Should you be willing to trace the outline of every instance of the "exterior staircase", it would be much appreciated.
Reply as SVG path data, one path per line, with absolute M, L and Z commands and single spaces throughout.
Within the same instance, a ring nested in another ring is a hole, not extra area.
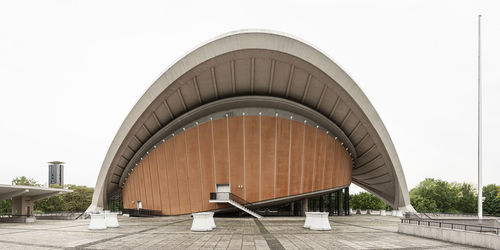
M 258 219 L 262 219 L 263 217 L 255 212 L 251 210 L 246 207 L 247 206 L 252 205 L 243 199 L 231 193 L 223 192 L 216 192 L 214 193 L 210 193 L 210 198 L 209 202 L 212 203 L 228 203 L 237 208 L 249 214 Z

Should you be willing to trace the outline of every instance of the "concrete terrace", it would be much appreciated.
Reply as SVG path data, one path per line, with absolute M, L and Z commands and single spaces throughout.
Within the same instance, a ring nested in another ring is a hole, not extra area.
M 190 216 L 180 216 L 147 218 L 119 217 L 121 227 L 102 231 L 87 231 L 89 220 L 65 221 L 38 221 L 33 224 L 18 224 L 0 223 L 0 249 L 390 249 L 469 249 L 469 247 L 440 241 L 416 237 L 397 233 L 398 218 L 363 215 L 357 215 L 346 217 L 330 217 L 332 231 L 320 232 L 302 228 L 305 218 L 297 217 L 269 217 L 259 221 L 252 218 L 215 218 L 217 228 L 210 232 L 190 232 L 191 220 Z

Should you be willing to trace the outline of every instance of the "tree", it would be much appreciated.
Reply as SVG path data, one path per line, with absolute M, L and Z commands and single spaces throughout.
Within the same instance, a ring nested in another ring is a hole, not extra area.
M 66 211 L 71 212 L 81 212 L 86 210 L 90 206 L 92 199 L 93 189 L 85 186 L 70 185 L 65 185 L 65 189 L 66 188 L 73 190 L 73 192 L 60 195 L 54 196 L 41 200 L 35 202 L 34 209 L 42 211 L 47 213 L 54 212 Z M 55 185 L 51 185 L 52 188 L 61 188 L 61 186 Z
M 415 207 L 428 208 L 433 208 L 432 202 L 436 203 L 435 210 L 442 212 L 448 212 L 455 213 L 460 210 L 457 210 L 458 198 L 460 191 L 460 186 L 454 183 L 451 184 L 445 181 L 432 179 L 433 178 L 428 178 L 423 181 L 419 183 L 419 185 L 410 191 L 410 198 L 417 199 L 413 202 L 415 203 L 416 201 L 425 202 L 425 204 L 415 204 L 414 209 Z M 424 211 L 416 209 L 419 212 L 435 212 L 433 211 Z
M 84 186 L 66 185 L 67 188 L 74 191 L 71 193 L 67 193 L 61 196 L 64 202 L 64 207 L 65 211 L 77 212 L 84 211 L 91 205 L 92 199 L 94 189 Z
M 457 210 L 463 213 L 477 213 L 477 190 L 472 184 L 464 183 L 463 184 L 459 184 L 458 183 L 460 192 L 458 198 L 456 210 Z
M 13 184 L 11 185 L 16 185 L 33 186 L 41 186 L 41 185 L 37 183 L 37 181 L 32 178 L 28 178 L 25 176 L 21 176 L 13 179 L 11 183 Z
M 386 204 L 381 200 L 372 194 L 371 193 L 363 192 L 359 192 L 361 193 L 355 194 L 350 196 L 350 206 L 356 209 L 366 209 L 379 210 L 384 209 L 386 208 Z
M 483 206 L 483 212 L 487 214 L 494 215 L 500 215 L 500 186 L 498 186 L 494 184 L 490 184 L 488 185 L 483 187 L 483 195 L 484 199 Z
M 12 205 L 12 200 L 10 199 L 6 199 L 8 200 L 4 200 L 0 201 L 0 214 L 9 214 L 11 213 Z
M 425 198 L 419 195 L 410 195 L 410 200 L 411 204 L 416 211 L 421 212 L 438 212 L 438 209 L 435 201 L 427 198 Z

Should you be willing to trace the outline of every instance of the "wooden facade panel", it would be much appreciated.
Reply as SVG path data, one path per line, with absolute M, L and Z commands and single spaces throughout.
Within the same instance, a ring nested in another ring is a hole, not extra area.
M 313 176 L 316 171 L 315 165 L 316 147 L 316 133 L 317 129 L 311 126 L 305 126 L 304 148 L 302 178 L 302 184 L 301 193 L 308 193 L 312 191 L 313 181 Z
M 135 172 L 135 174 L 130 174 L 132 175 L 130 176 L 135 175 L 132 183 L 133 183 L 134 190 L 135 196 L 134 203 L 136 204 L 134 205 L 137 209 L 137 201 L 142 200 L 142 191 L 141 193 L 142 187 L 141 189 L 142 185 L 140 183 L 140 171 L 137 170 L 138 165 L 137 167 L 136 165 L 135 171 L 133 173 Z
M 175 155 L 175 159 L 177 170 L 177 176 L 179 192 L 180 213 L 183 214 L 190 213 L 191 211 L 190 197 L 189 182 L 189 178 L 187 166 L 186 144 L 185 141 L 185 133 L 180 133 L 174 137 Z
M 334 180 L 337 185 L 341 186 L 345 184 L 345 179 L 348 173 L 347 167 L 343 167 L 350 164 L 350 157 L 346 150 L 341 146 L 339 147 L 338 148 L 338 164 L 336 167 L 336 171 L 334 175 Z
M 332 141 L 334 141 L 333 145 L 334 149 L 334 153 L 332 153 L 333 158 L 332 163 L 333 161 L 333 167 L 331 172 L 330 173 L 331 175 L 327 177 L 330 179 L 330 183 L 329 187 L 334 187 L 336 183 L 334 183 L 334 179 L 336 175 L 339 175 L 336 173 L 341 165 L 341 157 L 340 153 L 342 149 L 341 146 L 332 139 Z
M 209 203 L 209 199 L 208 199 L 210 192 L 215 192 L 215 183 L 213 151 L 212 136 L 212 126 L 210 122 L 208 122 L 198 126 L 198 130 L 200 153 L 200 160 L 202 171 L 203 198 L 205 198 L 203 201 L 203 207 L 206 209 L 215 209 L 215 203 Z
M 228 124 L 229 128 L 229 143 L 230 151 L 229 149 L 230 157 L 230 188 L 232 193 L 244 199 L 245 199 L 244 194 L 244 156 L 243 133 L 243 116 L 233 117 L 229 118 Z
M 229 184 L 229 173 L 228 150 L 228 144 L 227 139 L 228 141 L 227 128 L 227 119 L 220 119 L 212 122 L 213 126 L 213 133 L 214 151 L 216 174 L 217 172 L 216 179 L 216 184 Z
M 154 210 L 154 202 L 152 190 L 151 179 L 150 160 L 150 158 L 148 154 L 144 159 L 143 161 L 144 163 L 142 167 L 143 169 L 144 177 L 143 182 L 145 187 L 147 200 L 147 206 L 143 207 L 146 209 Z
M 250 202 L 254 202 L 259 200 L 260 194 L 260 185 L 261 181 L 260 174 L 261 169 L 260 168 L 260 117 L 256 116 L 251 116 L 249 117 L 245 117 L 245 184 L 245 193 L 246 191 L 245 199 Z
M 276 122 L 277 118 L 271 117 L 262 116 L 261 119 L 261 185 L 261 200 L 266 200 L 274 198 L 274 187 L 275 165 L 275 148 L 276 134 L 277 124 Z
M 123 186 L 122 193 L 123 208 L 126 209 L 131 209 L 131 205 L 130 204 L 132 200 L 130 197 L 130 185 L 127 180 L 127 183 Z
M 290 157 L 290 120 L 288 119 L 276 118 L 278 119 L 277 138 L 276 173 L 276 187 L 275 185 L 276 198 L 280 197 L 284 197 L 288 195 L 288 188 Z
M 137 209 L 137 200 L 141 201 L 144 209 L 161 210 L 163 214 L 188 214 L 194 212 L 211 210 L 228 206 L 227 204 L 216 205 L 209 202 L 209 194 L 216 191 L 216 184 L 230 184 L 232 193 L 250 202 L 254 202 L 343 186 L 350 185 L 352 170 L 352 163 L 348 152 L 333 138 L 326 133 L 304 123 L 288 119 L 268 116 L 237 116 L 207 122 L 191 128 L 172 137 L 160 144 L 143 159 L 129 175 L 122 191 L 124 208 Z
M 295 195 L 301 193 L 301 184 L 302 172 L 304 148 L 304 137 L 305 127 L 304 123 L 299 122 L 295 121 L 292 121 L 292 134 L 291 151 L 290 174 L 289 195 Z
M 140 162 L 142 163 L 139 163 L 135 170 L 138 172 L 137 186 L 138 184 L 140 191 L 140 199 L 137 199 L 142 202 L 141 203 L 144 209 L 145 209 L 150 206 L 149 205 L 147 198 L 145 186 L 144 181 L 145 183 L 144 166 L 144 162 Z
M 344 151 L 344 158 L 345 160 L 341 167 L 343 171 L 343 177 L 342 181 L 340 185 L 345 186 L 345 185 L 349 185 L 351 180 L 352 174 L 352 162 L 351 157 L 347 151 Z
M 158 174 L 158 166 L 157 157 L 156 155 L 158 154 L 157 150 L 153 150 L 148 156 L 149 158 L 149 162 L 150 174 L 152 191 L 153 201 L 153 209 L 157 211 L 160 211 L 162 207 L 161 201 L 162 201 L 160 193 L 159 179 Z
M 187 157 L 187 161 L 189 181 L 189 187 L 191 208 L 191 212 L 198 212 L 203 210 L 203 204 L 204 196 L 202 184 L 200 163 L 198 141 L 198 131 L 196 127 L 190 129 L 185 132 L 186 137 Z
M 317 131 L 315 159 L 315 172 L 313 180 L 313 191 L 315 191 L 323 189 L 323 178 L 325 174 L 326 151 L 326 142 L 328 138 L 328 136 L 325 132 L 321 131 Z
M 326 158 L 325 169 L 323 179 L 323 189 L 328 189 L 332 187 L 332 176 L 335 165 L 335 161 L 336 157 L 334 157 L 335 153 L 335 144 L 336 144 L 334 139 L 330 137 L 327 138 L 326 149 Z
M 140 190 L 137 184 L 137 182 L 138 176 L 137 171 L 133 171 L 129 177 L 128 178 L 127 182 L 130 181 L 132 189 L 131 190 L 131 198 L 132 208 L 137 208 L 137 203 L 136 203 L 140 198 Z
M 165 142 L 165 155 L 167 170 L 167 178 L 169 189 L 170 204 L 171 214 L 180 214 L 179 188 L 178 187 L 177 175 L 178 175 L 176 166 L 174 141 L 171 137 L 171 139 Z
M 161 201 L 161 210 L 163 214 L 171 214 L 170 207 L 170 200 L 169 193 L 168 176 L 167 172 L 166 153 L 166 143 L 161 143 L 155 151 L 157 151 L 156 156 L 158 167 L 157 165 L 158 175 L 159 186 Z

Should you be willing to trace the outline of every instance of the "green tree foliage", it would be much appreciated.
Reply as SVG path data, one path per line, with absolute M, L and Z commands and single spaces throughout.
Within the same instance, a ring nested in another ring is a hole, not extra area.
M 456 210 L 457 210 L 463 213 L 477 213 L 477 190 L 472 184 L 464 183 L 463 184 L 459 184 L 459 188 L 460 192 L 458 198 Z
M 484 186 L 483 189 L 483 198 L 484 196 L 483 209 L 484 213 L 494 215 L 500 215 L 500 186 L 498 186 L 494 184 L 489 184 L 491 185 Z
M 466 183 L 449 183 L 445 181 L 437 179 L 432 179 L 428 178 L 423 181 L 416 187 L 410 191 L 410 198 L 412 206 L 419 212 L 437 212 L 460 213 L 477 213 L 477 190 L 472 184 Z M 483 203 L 483 211 L 485 214 L 496 215 L 500 215 L 500 186 L 493 184 L 491 184 L 483 187 L 483 196 L 485 199 Z
M 0 201 L 0 214 L 10 214 L 11 212 L 12 204 L 12 200 L 10 199 L 6 199 L 8 200 L 4 200 Z
M 386 205 L 383 201 L 376 197 L 374 195 L 367 192 L 360 192 L 360 193 L 352 195 L 350 195 L 350 206 L 355 209 L 364 209 L 362 210 L 368 209 L 377 210 L 386 209 Z
M 435 201 L 427 198 L 425 198 L 419 195 L 411 195 L 410 198 L 411 203 L 414 209 L 419 212 L 439 212 Z
M 61 195 L 49 197 L 49 198 L 41 200 L 35 202 L 34 209 L 42 211 L 47 213 L 54 212 L 64 211 L 73 212 L 81 212 L 86 210 L 90 206 L 92 199 L 93 189 L 85 186 L 66 185 L 64 187 L 74 191 L 71 193 L 66 193 Z M 51 185 L 51 187 L 56 188 L 62 188 L 56 185 Z
M 416 187 L 410 191 L 410 200 L 415 200 L 412 204 L 417 211 L 422 212 L 447 212 L 454 213 L 458 212 L 456 208 L 460 191 L 459 185 L 452 183 L 451 184 L 445 181 L 428 178 L 423 181 Z M 416 207 L 421 208 L 433 208 L 432 202 L 434 202 L 436 206 L 435 211 L 423 211 L 416 208 Z M 421 205 L 414 202 L 416 201 L 425 202 Z
M 28 178 L 25 176 L 19 176 L 21 177 L 17 177 L 12 180 L 12 185 L 16 185 L 33 186 L 42 186 L 36 182 L 37 181 L 32 178 Z

